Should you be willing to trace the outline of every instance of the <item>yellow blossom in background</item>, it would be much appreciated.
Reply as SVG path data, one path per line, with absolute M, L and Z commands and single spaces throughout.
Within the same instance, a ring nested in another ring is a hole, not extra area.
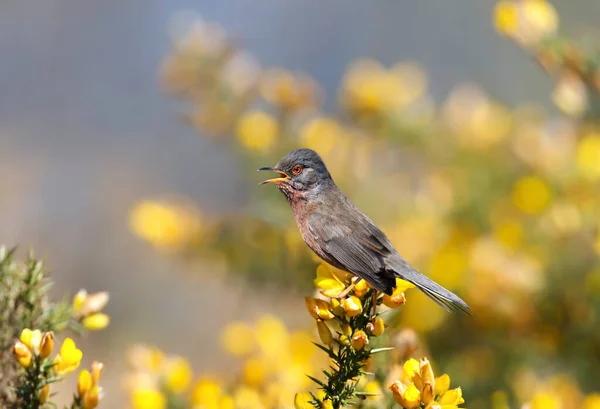
M 167 387 L 176 394 L 181 394 L 187 390 L 192 380 L 192 370 L 190 365 L 183 357 L 175 357 L 168 361 L 165 366 L 165 382 Z
M 578 144 L 576 155 L 578 169 L 582 176 L 591 180 L 600 180 L 600 133 L 593 133 L 582 138 Z
M 521 44 L 528 45 L 535 43 L 548 36 L 556 32 L 559 23 L 558 15 L 554 7 L 547 0 L 524 0 L 518 1 L 508 0 L 498 2 L 495 7 L 494 14 L 494 21 L 496 29 L 502 34 L 506 35 L 514 39 Z
M 96 313 L 84 318 L 81 322 L 86 329 L 95 331 L 104 329 L 108 326 L 110 321 L 110 317 L 106 314 L 102 313 Z
M 254 330 L 247 323 L 240 321 L 235 321 L 227 324 L 221 335 L 221 342 L 226 351 L 236 356 L 243 356 L 248 355 L 255 349 L 255 337 Z
M 276 68 L 265 71 L 261 80 L 260 89 L 262 97 L 269 102 L 284 109 L 291 110 L 295 110 L 316 105 L 319 99 L 319 90 L 317 85 L 312 78 L 305 75 L 295 75 L 285 70 Z
M 146 240 L 159 249 L 172 251 L 181 248 L 192 236 L 196 237 L 202 224 L 201 218 L 197 211 L 172 203 L 157 201 L 145 200 L 136 204 L 130 212 L 129 217 L 130 228 L 136 235 Z
M 560 409 L 562 405 L 561 404 L 559 399 L 555 396 L 543 393 L 539 393 L 532 399 L 530 405 L 532 409 Z
M 271 358 L 278 359 L 285 354 L 285 352 L 289 346 L 289 334 L 283 322 L 277 317 L 270 315 L 265 315 L 257 320 L 256 325 L 256 338 L 258 346 L 264 355 Z
M 66 338 L 63 342 L 59 354 L 56 356 L 54 369 L 58 375 L 65 375 L 70 373 L 77 369 L 83 356 L 82 351 L 77 348 L 74 342 L 71 338 Z
M 132 401 L 133 409 L 165 409 L 167 404 L 166 398 L 161 392 L 155 389 L 151 388 L 140 388 L 133 391 L 132 397 Z
M 192 390 L 191 398 L 191 402 L 194 407 L 200 407 L 208 409 L 218 409 L 222 398 L 223 398 L 223 392 L 218 381 L 210 377 L 201 377 L 195 384 Z
M 343 143 L 345 136 L 342 127 L 335 121 L 327 117 L 318 117 L 311 120 L 302 128 L 300 136 L 304 146 L 314 150 L 324 157 L 326 157 L 333 150 L 339 148 L 340 143 Z
M 272 147 L 275 143 L 279 132 L 278 128 L 278 124 L 272 116 L 265 112 L 259 111 L 255 111 L 244 114 L 239 120 L 237 127 L 237 136 L 240 143 L 246 148 L 250 150 L 262 152 L 266 151 Z
M 520 179 L 516 182 L 513 189 L 512 198 L 515 205 L 522 211 L 527 214 L 537 214 L 543 211 L 548 205 L 551 199 L 551 192 L 549 187 L 545 181 L 539 177 L 535 176 L 528 176 Z
M 500 1 L 496 3 L 494 13 L 494 25 L 499 32 L 506 35 L 511 35 L 515 34 L 518 28 L 518 15 L 517 4 L 513 1 L 507 0 L 509 1 Z
M 600 409 L 600 393 L 594 393 L 587 395 L 583 401 L 582 409 Z
M 589 103 L 588 92 L 584 83 L 576 73 L 564 73 L 558 80 L 551 96 L 554 104 L 566 114 L 575 117 L 580 117 L 587 110 Z

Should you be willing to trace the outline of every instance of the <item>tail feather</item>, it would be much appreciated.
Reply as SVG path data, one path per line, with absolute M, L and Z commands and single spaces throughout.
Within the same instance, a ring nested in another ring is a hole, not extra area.
M 471 315 L 471 310 L 467 303 L 456 295 L 422 274 L 412 268 L 402 259 L 402 263 L 398 265 L 402 268 L 393 268 L 394 272 L 401 278 L 413 284 L 421 290 L 426 295 L 447 311 L 453 311 L 462 312 Z

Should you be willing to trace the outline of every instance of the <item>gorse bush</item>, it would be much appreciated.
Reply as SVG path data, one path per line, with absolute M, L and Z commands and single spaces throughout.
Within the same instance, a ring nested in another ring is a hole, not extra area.
M 0 408 L 28 409 L 55 406 L 51 401 L 51 392 L 52 384 L 60 381 L 78 368 L 82 357 L 82 351 L 77 348 L 73 339 L 66 337 L 56 354 L 54 350 L 56 336 L 68 331 L 79 333 L 87 329 L 92 330 L 102 329 L 108 325 L 108 316 L 101 312 L 108 299 L 108 293 L 87 294 L 84 289 L 77 293 L 72 304 L 65 301 L 53 303 L 48 297 L 48 291 L 52 285 L 42 262 L 36 259 L 30 254 L 24 262 L 14 258 L 15 249 L 9 250 L 0 246 L 0 305 L 2 305 L 0 344 L 1 348 L 0 363 Z M 103 367 L 102 363 L 94 361 L 91 371 L 84 370 L 80 372 L 71 408 L 90 409 L 96 407 L 101 395 L 99 380 Z

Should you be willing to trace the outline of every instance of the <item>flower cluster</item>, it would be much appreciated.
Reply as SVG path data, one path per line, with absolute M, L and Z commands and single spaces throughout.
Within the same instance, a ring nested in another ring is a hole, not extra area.
M 166 355 L 157 348 L 140 345 L 133 347 L 128 355 L 131 370 L 126 379 L 132 407 L 136 409 L 154 409 L 187 408 L 222 409 L 244 408 L 251 409 L 272 409 L 289 406 L 296 390 L 309 387 L 310 381 L 305 375 L 316 368 L 316 355 L 309 335 L 303 331 L 290 332 L 280 320 L 272 316 L 263 316 L 252 325 L 245 322 L 232 322 L 224 330 L 221 337 L 223 348 L 232 355 L 242 360 L 241 372 L 235 376 L 220 376 L 214 373 L 195 376 L 189 363 L 181 357 Z
M 17 388 L 17 394 L 24 407 L 38 408 L 46 403 L 50 394 L 50 385 L 60 380 L 65 376 L 75 371 L 79 366 L 83 355 L 71 338 L 65 338 L 59 351 L 52 360 L 51 356 L 54 346 L 54 336 L 52 332 L 43 332 L 38 329 L 34 330 L 26 328 L 21 333 L 19 340 L 14 344 L 12 351 L 17 361 L 26 371 L 25 381 Z M 98 384 L 99 377 L 103 367 L 101 363 L 95 362 L 92 366 L 92 375 L 88 383 L 85 375 L 90 376 L 89 371 L 82 371 L 79 378 L 78 393 L 73 403 L 73 408 L 92 409 L 96 407 L 100 398 L 100 388 Z
M 585 44 L 561 37 L 557 34 L 559 22 L 559 17 L 554 7 L 546 0 L 525 0 L 521 1 L 505 0 L 497 3 L 495 13 L 496 28 L 503 34 L 511 38 L 534 55 L 544 70 L 556 78 L 556 86 L 552 96 L 554 103 L 565 113 L 574 116 L 582 116 L 593 107 L 594 102 L 600 94 L 600 65 L 598 58 L 600 54 L 600 47 L 592 48 Z
M 405 303 L 404 291 L 415 286 L 398 278 L 393 295 L 384 295 L 381 300 L 365 281 L 344 272 L 322 262 L 317 269 L 315 283 L 319 296 L 326 299 L 306 297 L 305 301 L 309 314 L 316 320 L 317 332 L 323 344 L 318 346 L 326 353 L 330 361 L 330 370 L 323 370 L 324 380 L 311 377 L 321 392 L 321 396 L 310 393 L 313 399 L 309 402 L 318 409 L 328 405 L 335 409 L 350 405 L 353 398 L 371 396 L 371 391 L 357 391 L 364 376 L 369 375 L 363 369 L 375 353 L 389 351 L 391 348 L 371 346 L 375 338 L 384 334 L 385 324 L 377 311 L 378 302 L 382 302 L 388 308 L 395 308 Z
M 396 380 L 390 387 L 396 402 L 406 409 L 411 409 L 425 406 L 426 409 L 457 409 L 460 404 L 464 403 L 461 387 L 449 390 L 450 378 L 446 373 L 436 378 L 428 358 L 423 358 L 419 361 L 412 359 L 406 361 L 403 367 L 404 371 L 403 380 Z
M 100 292 L 92 294 L 88 294 L 86 290 L 82 289 L 74 296 L 73 303 L 73 312 L 74 318 L 82 324 L 87 330 L 100 330 L 106 328 L 110 321 L 110 317 L 106 314 L 101 312 L 106 305 L 109 299 L 109 295 L 108 292 Z
M 65 337 L 56 353 L 55 346 L 56 340 L 64 330 L 69 329 L 81 332 L 86 329 L 103 329 L 108 323 L 108 317 L 100 312 L 108 301 L 108 294 L 104 292 L 89 295 L 83 289 L 76 295 L 72 305 L 65 301 L 57 303 L 50 300 L 46 292 L 51 285 L 42 262 L 35 259 L 31 254 L 25 263 L 14 259 L 15 249 L 8 251 L 0 246 L 0 302 L 5 310 L 0 315 L 2 331 L 0 335 L 0 367 L 2 371 L 0 378 L 0 406 L 18 409 L 35 409 L 52 406 L 56 407 L 55 403 L 50 401 L 51 385 L 62 380 L 79 367 L 83 354 L 71 337 Z M 72 409 L 91 409 L 97 406 L 100 398 L 99 376 L 103 365 L 96 362 L 92 366 L 93 381 L 86 389 L 80 386 L 71 406 Z

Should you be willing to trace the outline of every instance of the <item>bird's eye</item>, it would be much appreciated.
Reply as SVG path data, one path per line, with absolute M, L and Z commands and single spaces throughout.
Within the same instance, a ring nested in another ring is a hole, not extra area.
M 303 167 L 300 165 L 294 165 L 291 170 L 294 175 L 298 175 L 302 173 Z

